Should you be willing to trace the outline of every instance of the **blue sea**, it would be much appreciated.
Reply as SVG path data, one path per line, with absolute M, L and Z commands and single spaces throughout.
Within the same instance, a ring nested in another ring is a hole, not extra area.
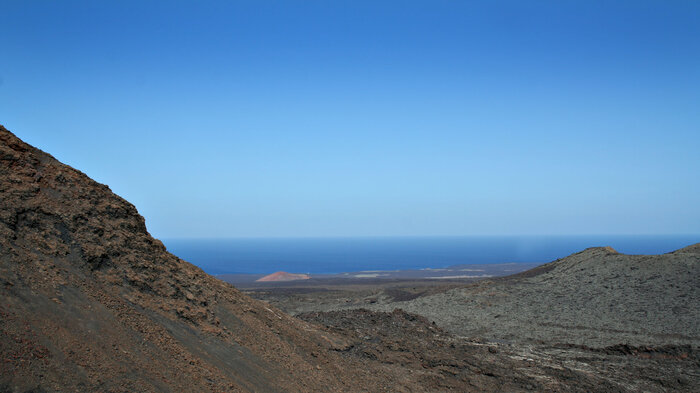
M 459 264 L 482 264 L 520 262 L 532 262 L 545 263 L 594 246 L 610 246 L 623 253 L 630 254 L 652 254 L 667 253 L 700 241 L 700 235 L 644 236 L 479 236 L 457 237 L 367 237 L 345 238 L 243 238 L 221 239 L 163 239 L 164 244 L 170 252 L 198 266 L 210 274 L 240 273 L 255 274 L 266 274 L 281 270 L 298 273 L 335 273 L 368 270 L 392 270 L 438 268 Z

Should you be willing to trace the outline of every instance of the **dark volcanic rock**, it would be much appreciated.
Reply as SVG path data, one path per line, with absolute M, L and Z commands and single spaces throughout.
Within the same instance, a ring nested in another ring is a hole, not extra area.
M 570 256 L 515 275 L 456 286 L 435 287 L 413 283 L 416 287 L 388 288 L 370 293 L 333 288 L 283 297 L 281 292 L 255 294 L 291 310 L 303 309 L 316 311 L 297 314 L 303 319 L 323 324 L 331 331 L 357 337 L 352 348 L 345 352 L 349 356 L 412 368 L 418 363 L 433 371 L 432 386 L 475 386 L 487 390 L 518 390 L 531 386 L 538 391 L 547 389 L 601 391 L 700 392 L 700 243 L 663 255 L 624 255 L 608 247 L 588 249 Z M 493 375 L 493 379 L 479 379 L 484 375 Z M 395 307 L 407 310 L 397 314 Z
M 590 392 L 594 391 L 617 392 L 625 390 L 605 380 L 554 365 L 546 361 L 522 358 L 519 353 L 512 348 L 457 339 L 435 325 L 424 317 L 397 309 L 392 312 L 376 312 L 363 309 L 298 314 L 299 318 L 326 326 L 329 331 L 351 337 L 348 347 L 338 349 L 347 356 L 394 366 L 400 366 L 408 371 L 404 378 L 433 391 L 455 391 L 466 392 L 495 391 L 540 391 Z
M 496 340 L 578 344 L 593 347 L 605 347 L 620 344 L 640 346 L 689 345 L 698 346 L 700 342 L 700 255 L 697 244 L 671 253 L 660 255 L 623 255 L 610 248 L 591 248 L 564 258 L 512 276 L 489 280 L 401 303 L 402 308 L 428 317 L 453 333 L 469 337 L 479 337 Z M 393 306 L 389 304 L 381 308 L 385 310 Z

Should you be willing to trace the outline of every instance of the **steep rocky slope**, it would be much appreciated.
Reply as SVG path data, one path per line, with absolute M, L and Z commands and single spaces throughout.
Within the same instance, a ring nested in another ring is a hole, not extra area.
M 343 340 L 241 294 L 238 290 L 167 252 L 162 243 L 148 235 L 144 220 L 133 206 L 87 176 L 22 141 L 0 126 L 0 307 L 0 391 L 116 391 L 353 391 L 365 385 L 381 391 L 387 382 L 349 361 L 339 361 L 333 350 Z

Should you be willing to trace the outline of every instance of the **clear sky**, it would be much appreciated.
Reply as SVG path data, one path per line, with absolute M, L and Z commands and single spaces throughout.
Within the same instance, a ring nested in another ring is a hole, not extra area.
M 100 181 L 136 205 L 156 237 L 442 235 L 509 234 L 657 234 L 700 233 L 700 1 L 563 1 L 159 1 L 1 1 L 0 13 L 0 122 L 20 137 Z

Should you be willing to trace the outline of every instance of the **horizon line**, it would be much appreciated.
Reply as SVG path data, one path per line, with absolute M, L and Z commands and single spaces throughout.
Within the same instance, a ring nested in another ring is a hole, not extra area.
M 600 236 L 623 237 L 689 237 L 696 236 L 700 237 L 700 233 L 641 233 L 637 234 L 629 233 L 605 233 L 593 234 L 589 233 L 587 234 L 471 234 L 449 235 L 294 235 L 248 236 L 176 236 L 153 237 L 158 239 L 177 240 L 228 240 L 237 239 L 244 240 L 248 239 L 252 240 L 257 239 L 337 239 L 360 238 L 455 238 L 472 237 L 476 238 L 481 237 L 589 237 Z

